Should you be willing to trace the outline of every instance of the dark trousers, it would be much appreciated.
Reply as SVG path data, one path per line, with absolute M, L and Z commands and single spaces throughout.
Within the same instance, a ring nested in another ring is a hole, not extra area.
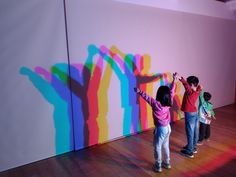
M 205 124 L 201 122 L 200 121 L 199 130 L 199 141 L 203 141 L 203 139 L 208 139 L 210 136 L 210 124 Z

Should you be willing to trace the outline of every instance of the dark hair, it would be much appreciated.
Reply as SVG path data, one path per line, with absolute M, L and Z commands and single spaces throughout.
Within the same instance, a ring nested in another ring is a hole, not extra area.
M 209 101 L 211 98 L 211 94 L 209 92 L 205 92 L 204 91 L 203 96 L 205 100 L 205 101 Z
M 187 81 L 190 86 L 193 85 L 196 87 L 197 87 L 199 83 L 199 79 L 195 76 L 189 76 L 187 79 Z
M 171 96 L 170 89 L 168 86 L 160 86 L 157 92 L 156 96 L 156 100 L 160 102 L 162 106 L 172 106 Z

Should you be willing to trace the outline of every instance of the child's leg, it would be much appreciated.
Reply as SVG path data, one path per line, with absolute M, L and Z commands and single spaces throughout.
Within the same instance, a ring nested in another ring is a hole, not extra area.
M 157 167 L 161 167 L 162 159 L 162 154 L 161 149 L 163 142 L 164 138 L 161 132 L 161 131 L 160 127 L 156 127 L 154 133 L 154 153 L 155 163 Z
M 209 139 L 210 135 L 210 124 L 206 124 L 206 130 L 205 135 L 205 139 Z
M 194 151 L 196 148 L 197 143 L 198 139 L 199 127 L 199 121 L 198 116 L 199 115 L 195 114 L 194 123 L 194 134 L 193 141 L 193 145 Z
M 195 124 L 195 120 L 197 117 L 197 113 L 193 113 L 185 112 L 185 127 L 187 138 L 187 144 L 186 151 L 189 151 L 187 152 L 192 153 L 194 149 L 193 144 L 194 136 Z
M 166 137 L 163 142 L 164 156 L 165 156 L 164 161 L 165 164 L 170 164 L 170 156 L 169 143 L 169 139 L 171 131 L 171 129 L 170 125 L 168 125 L 166 131 L 167 135 L 166 133 Z
M 205 133 L 206 127 L 204 123 L 200 122 L 199 131 L 199 140 L 200 142 L 204 140 L 203 139 L 205 135 Z

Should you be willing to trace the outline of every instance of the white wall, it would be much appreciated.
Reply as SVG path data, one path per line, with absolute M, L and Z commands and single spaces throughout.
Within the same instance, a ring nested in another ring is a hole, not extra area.
M 218 18 L 173 11 L 106 0 L 72 0 L 67 2 L 67 11 L 69 44 L 72 78 L 76 80 L 75 84 L 82 83 L 82 90 L 78 85 L 74 85 L 72 90 L 73 96 L 75 145 L 77 150 L 89 145 L 114 139 L 124 135 L 124 121 L 130 117 L 124 116 L 125 110 L 129 113 L 130 105 L 123 106 L 124 94 L 128 97 L 132 97 L 131 92 L 121 92 L 121 87 L 120 79 L 104 60 L 100 60 L 99 55 L 95 55 L 92 62 L 99 66 L 97 70 L 93 67 L 92 76 L 86 75 L 85 70 L 89 66 L 87 47 L 92 44 L 98 47 L 104 45 L 109 49 L 114 45 L 126 54 L 149 54 L 151 63 L 149 73 L 161 73 L 177 71 L 185 77 L 192 75 L 198 76 L 203 87 L 213 95 L 212 102 L 217 107 L 234 103 L 235 83 L 236 78 L 235 67 L 236 25 L 235 21 Z M 2 66 L 0 73 L 2 82 L 1 96 L 0 127 L 0 171 L 15 167 L 66 152 L 73 149 L 70 98 L 68 87 L 56 73 L 56 69 L 68 76 L 63 5 L 63 1 L 34 1 L 26 0 L 21 4 L 14 0 L 2 0 L 0 4 L 0 20 L 1 50 L 0 55 Z M 96 111 L 91 99 L 97 98 L 99 109 L 98 115 L 94 115 Z M 87 88 L 83 84 L 88 77 L 95 80 Z M 22 74 L 22 67 L 25 67 L 31 77 Z M 152 90 L 153 96 L 160 83 L 156 82 Z M 39 73 L 43 70 L 48 71 L 46 79 Z M 81 101 L 85 100 L 82 96 L 86 94 L 86 104 Z M 35 71 L 35 67 L 41 67 L 41 70 Z M 95 116 L 100 116 L 100 119 L 91 119 Z M 83 89 L 88 89 L 90 93 L 86 93 Z M 98 91 L 93 93 L 95 86 Z M 147 129 L 153 124 L 148 123 Z M 100 85 L 97 89 L 96 81 Z M 98 75 L 93 75 L 96 70 Z M 100 73 L 102 78 L 97 77 Z M 61 137 L 59 142 L 57 137 Z M 87 103 L 88 107 L 84 108 Z M 88 116 L 86 120 L 84 116 Z
M 235 29 L 236 25 L 235 21 L 190 14 L 164 10 L 161 9 L 117 2 L 112 2 L 100 3 L 100 1 L 93 1 L 93 3 L 86 1 L 72 1 L 68 6 L 70 50 L 72 61 L 76 62 L 78 58 L 86 58 L 85 48 L 92 43 L 98 45 L 105 45 L 108 47 L 115 45 L 125 53 L 129 53 L 150 54 L 152 61 L 152 72 L 164 72 L 168 71 L 170 72 L 177 71 L 185 77 L 192 74 L 199 76 L 199 78 L 205 89 L 210 91 L 213 96 L 213 103 L 217 107 L 229 104 L 233 102 L 233 86 L 235 75 L 234 73 L 235 69 Z
M 65 125 L 62 130 L 59 128 L 56 112 L 57 107 L 55 101 L 63 108 L 63 102 L 50 84 L 50 82 L 36 74 L 35 67 L 40 66 L 47 70 L 53 65 L 58 62 L 67 62 L 63 8 L 63 3 L 56 0 L 52 1 L 42 0 L 38 1 L 26 0 L 20 3 L 16 0 L 2 0 L 0 3 L 0 48 L 1 68 L 0 72 L 1 82 L 0 102 L 1 106 L 0 117 L 0 171 L 49 157 L 60 153 L 69 151 L 73 148 L 68 143 L 68 125 L 70 120 L 66 120 L 65 116 L 61 116 L 62 120 Z M 60 134 L 61 142 L 55 140 Z

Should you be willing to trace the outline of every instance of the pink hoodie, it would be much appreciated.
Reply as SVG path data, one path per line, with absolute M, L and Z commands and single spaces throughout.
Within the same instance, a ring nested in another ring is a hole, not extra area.
M 171 119 L 170 114 L 170 110 L 169 112 L 170 107 L 168 106 L 162 106 L 161 103 L 145 93 L 144 91 L 140 91 L 139 93 L 144 100 L 146 100 L 147 104 L 148 102 L 152 108 L 153 112 L 153 117 L 155 126 L 167 126 L 170 122 Z M 173 102 L 173 100 L 174 94 L 176 85 L 175 82 L 172 82 L 171 87 L 171 98 Z

